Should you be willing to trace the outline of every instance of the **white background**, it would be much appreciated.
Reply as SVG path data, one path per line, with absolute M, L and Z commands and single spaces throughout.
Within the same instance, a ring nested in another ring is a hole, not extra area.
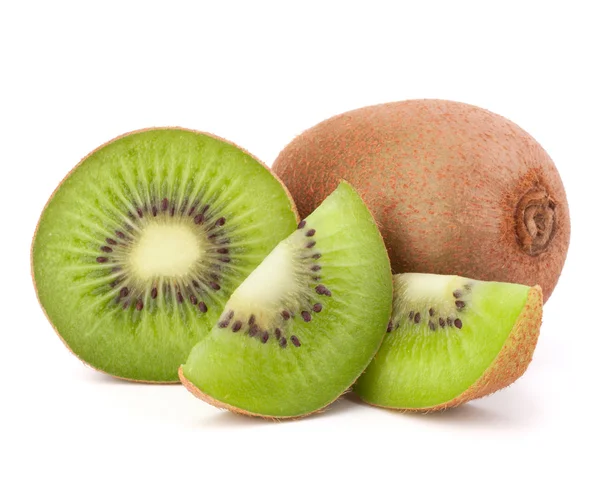
M 0 6 L 0 242 L 1 309 L 0 314 L 0 475 L 179 475 L 297 475 L 542 475 L 557 471 L 571 475 L 599 475 L 598 444 L 599 313 L 597 309 L 599 255 L 598 251 L 600 96 L 600 29 L 594 1 L 544 2 L 356 2 L 230 2 L 213 0 L 209 2 L 123 2 L 1 1 Z M 177 125 L 208 131 L 237 142 L 270 164 L 295 134 L 332 115 L 369 104 L 422 97 L 453 99 L 478 105 L 508 117 L 531 133 L 554 158 L 564 181 L 571 207 L 572 239 L 567 264 L 554 295 L 547 304 L 538 348 L 526 376 L 505 391 L 442 414 L 410 415 L 377 410 L 343 398 L 320 416 L 278 424 L 235 416 L 201 403 L 179 386 L 144 386 L 114 380 L 85 367 L 63 347 L 37 305 L 29 273 L 29 248 L 36 221 L 49 195 L 69 169 L 94 147 L 128 130 L 157 125 Z

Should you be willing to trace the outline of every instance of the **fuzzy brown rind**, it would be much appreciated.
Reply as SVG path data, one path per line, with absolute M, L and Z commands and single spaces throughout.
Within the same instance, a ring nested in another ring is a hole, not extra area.
M 542 311 L 543 301 L 542 290 L 538 285 L 529 290 L 526 303 L 502 348 L 494 360 L 478 380 L 460 395 L 447 402 L 434 406 L 422 408 L 413 408 L 407 409 L 382 406 L 363 400 L 369 404 L 382 408 L 406 411 L 425 412 L 438 411 L 456 407 L 469 401 L 480 398 L 493 393 L 510 385 L 523 375 L 530 363 L 538 340 L 542 321 Z
M 109 373 L 96 367 L 84 360 L 74 352 L 60 334 L 49 317 L 40 299 L 35 278 L 33 258 L 34 247 L 35 241 L 43 214 L 47 207 L 63 184 L 79 166 L 80 166 L 90 157 L 98 151 L 112 143 L 118 140 L 133 134 L 156 130 L 179 130 L 204 135 L 231 145 L 242 151 L 255 160 L 270 173 L 280 184 L 283 188 L 289 200 L 296 219 L 296 223 L 300 222 L 297 207 L 290 192 L 287 187 L 279 177 L 263 162 L 245 149 L 230 141 L 215 135 L 208 133 L 187 128 L 175 126 L 165 127 L 155 127 L 145 128 L 128 132 L 118 136 L 104 143 L 96 148 L 79 161 L 65 176 L 54 190 L 44 206 L 36 225 L 32 239 L 30 251 L 30 272 L 37 300 L 47 320 L 66 348 L 75 356 L 86 365 L 97 371 L 116 378 L 126 381 L 147 384 L 180 384 L 179 380 L 167 381 L 158 381 L 138 380 Z
M 570 238 L 570 219 L 565 191 L 556 167 L 544 149 L 528 134 L 514 123 L 494 113 L 471 105 L 441 100 L 413 100 L 366 107 L 333 117 L 302 133 L 283 149 L 272 168 L 287 185 L 295 200 L 301 216 L 307 216 L 331 192 L 342 177 L 354 185 L 375 217 L 387 246 L 394 273 L 415 272 L 465 276 L 481 280 L 541 285 L 546 300 L 551 295 L 564 265 Z

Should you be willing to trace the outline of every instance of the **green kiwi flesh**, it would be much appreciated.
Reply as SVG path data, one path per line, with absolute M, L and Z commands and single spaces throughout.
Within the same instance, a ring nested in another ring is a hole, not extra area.
M 508 283 L 478 281 L 456 276 L 407 273 L 394 276 L 394 303 L 392 317 L 388 324 L 386 337 L 376 356 L 354 387 L 354 391 L 366 402 L 383 407 L 413 410 L 436 410 L 455 406 L 505 387 L 522 375 L 530 361 L 538 338 L 541 323 L 542 299 L 540 288 Z
M 342 183 L 313 213 L 300 223 L 296 231 L 278 245 L 231 296 L 218 323 L 208 336 L 195 345 L 180 373 L 182 381 L 190 391 L 211 404 L 241 413 L 276 418 L 296 417 L 312 413 L 333 401 L 349 388 L 367 366 L 381 343 L 391 311 L 392 299 L 392 282 L 390 265 L 382 238 L 370 213 L 353 188 L 346 183 Z
M 118 138 L 92 152 L 70 173 L 56 190 L 43 211 L 32 245 L 32 272 L 39 300 L 48 318 L 66 345 L 83 361 L 102 371 L 126 379 L 142 381 L 174 382 L 178 380 L 177 370 L 195 343 L 208 332 L 217 320 L 228 297 L 279 241 L 295 229 L 297 221 L 294 206 L 285 189 L 267 168 L 246 152 L 223 140 L 198 132 L 176 128 L 141 130 Z

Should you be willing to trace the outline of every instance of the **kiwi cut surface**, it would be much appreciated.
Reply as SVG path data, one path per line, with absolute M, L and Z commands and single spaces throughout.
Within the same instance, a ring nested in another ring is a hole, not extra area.
M 295 208 L 286 190 L 267 168 L 246 152 L 223 140 L 203 133 L 177 128 L 137 131 L 115 139 L 92 152 L 69 174 L 52 195 L 41 216 L 32 245 L 32 270 L 39 301 L 54 328 L 71 351 L 90 366 L 122 378 L 140 381 L 177 382 L 177 367 L 184 361 L 192 347 L 216 322 L 229 295 L 279 242 L 295 229 L 297 222 Z
M 412 410 L 438 410 L 457 406 L 467 401 L 487 395 L 511 384 L 523 374 L 531 360 L 538 339 L 542 314 L 542 294 L 540 288 L 508 283 L 478 281 L 456 276 L 408 273 L 394 276 L 394 301 L 392 317 L 388 324 L 386 336 L 378 353 L 354 387 L 354 391 L 364 401 L 382 407 Z
M 299 223 L 297 230 L 279 244 L 231 296 L 218 323 L 208 336 L 194 347 L 186 363 L 180 370 L 180 378 L 187 388 L 198 397 L 214 405 L 244 414 L 278 418 L 297 417 L 311 413 L 329 404 L 346 391 L 366 367 L 381 343 L 392 309 L 392 275 L 384 244 L 370 213 L 356 192 L 346 183 L 342 183 L 309 217 Z

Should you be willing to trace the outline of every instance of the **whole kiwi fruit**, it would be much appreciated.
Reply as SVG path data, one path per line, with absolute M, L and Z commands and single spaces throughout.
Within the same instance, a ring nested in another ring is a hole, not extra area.
M 546 300 L 552 293 L 565 262 L 570 236 L 570 219 L 565 191 L 557 169 L 548 154 L 528 133 L 506 118 L 472 105 L 444 100 L 410 100 L 366 107 L 341 114 L 320 123 L 298 136 L 280 153 L 272 168 L 285 183 L 295 200 L 301 216 L 307 216 L 344 179 L 353 184 L 373 214 L 382 232 L 395 273 L 414 272 L 467 276 L 479 280 L 521 283 L 531 286 L 539 284 Z

